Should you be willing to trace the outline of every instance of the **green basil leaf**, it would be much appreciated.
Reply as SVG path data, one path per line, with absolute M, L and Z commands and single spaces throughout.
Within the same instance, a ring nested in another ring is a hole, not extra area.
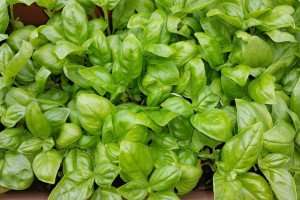
M 256 102 L 264 104 L 274 104 L 275 100 L 275 83 L 274 77 L 270 76 L 272 75 L 264 74 L 259 77 L 251 82 L 248 87 L 249 91 L 249 96 L 250 94 L 251 98 L 255 100 Z
M 101 130 L 104 118 L 109 114 L 110 114 L 113 109 L 113 106 L 110 101 L 103 97 L 93 94 L 81 92 L 77 96 L 76 103 L 76 107 L 79 113 L 79 120 L 81 124 L 81 125 L 88 133 L 93 134 L 99 135 Z
M 92 197 L 91 196 L 91 200 L 103 200 L 101 199 L 108 200 L 122 200 L 122 198 L 120 194 L 119 194 L 115 188 L 111 188 L 107 189 L 98 188 L 94 193 Z
M 264 143 L 264 148 L 270 152 L 275 153 L 281 153 L 289 155 L 293 155 L 292 154 L 294 150 L 294 143 L 293 143 L 296 133 L 294 129 L 290 124 L 283 121 L 278 121 L 274 126 L 273 128 L 264 133 L 263 137 Z M 281 134 L 284 132 L 286 134 Z
M 177 189 L 179 195 L 183 195 L 188 193 L 193 190 L 196 186 L 203 173 L 202 169 L 199 165 L 195 166 L 185 165 L 181 165 L 180 168 L 182 173 L 179 181 L 176 185 L 176 189 Z
M 63 170 L 64 174 L 75 173 L 81 170 L 82 170 L 85 172 L 91 171 L 92 169 L 92 159 L 90 154 L 83 150 L 78 149 L 74 148 L 67 153 L 65 158 L 63 162 Z
M 243 32 L 237 32 L 236 35 L 236 39 L 234 47 L 231 53 L 229 58 L 230 62 L 240 64 L 244 64 L 254 68 L 261 67 L 266 67 L 272 63 L 273 55 L 272 49 L 268 43 L 262 39 L 260 37 Z M 254 57 L 257 59 L 252 59 L 252 57 Z M 256 47 L 260 47 L 259 49 Z
M 17 149 L 21 143 L 22 142 L 23 142 L 25 130 L 22 128 L 7 128 L 9 129 L 4 129 L 4 130 L 0 132 L 0 148 L 3 149 L 10 150 L 12 151 Z
M 21 48 L 23 41 L 29 41 L 29 38 L 31 34 L 35 29 L 35 27 L 30 25 L 21 28 L 14 31 L 10 34 L 8 40 L 7 38 L 7 42 L 14 51 L 18 51 Z
M 175 96 L 176 97 L 171 97 L 165 100 L 161 105 L 164 109 L 168 110 L 177 114 L 180 115 L 187 117 L 193 114 L 193 109 L 191 104 L 186 100 L 184 98 Z
M 164 191 L 166 192 L 161 192 L 151 193 L 147 199 L 148 200 L 163 200 L 161 199 L 168 200 L 179 200 L 179 198 L 174 192 Z
M 55 53 L 55 45 L 48 43 L 38 49 L 34 52 L 32 57 L 34 62 L 40 65 L 45 67 L 53 73 L 55 74 L 59 74 L 62 72 L 63 66 L 63 62 L 59 59 Z
M 1 178 L 0 181 L 0 185 L 3 187 L 14 190 L 24 190 L 28 188 L 29 188 L 33 181 L 34 176 L 32 170 L 30 161 L 23 155 L 19 153 L 16 153 L 7 151 L 3 159 L 0 173 Z
M 64 176 L 56 186 L 51 192 L 49 196 L 49 200 L 55 200 L 59 198 L 59 199 L 66 200 L 71 198 L 75 200 L 78 200 L 87 199 L 92 195 L 93 191 L 93 185 L 94 181 L 92 177 L 91 172 L 87 171 L 81 171 L 83 170 L 79 171 L 76 171 Z
M 5 127 L 10 128 L 14 127 L 18 122 L 24 118 L 25 114 L 26 108 L 20 105 L 16 104 L 11 106 L 10 106 L 6 109 L 5 113 L 1 116 L 1 122 Z
M 111 186 L 113 182 L 118 175 L 120 170 L 119 171 L 119 167 L 112 163 L 112 162 L 108 156 L 107 150 L 104 145 L 105 144 L 99 143 L 97 144 L 96 150 L 94 154 L 94 158 L 95 166 L 94 165 L 95 180 L 96 184 L 102 187 L 107 187 Z
M 229 140 L 224 146 L 222 150 L 222 169 L 227 172 L 234 171 L 238 173 L 243 173 L 249 170 L 255 163 L 262 148 L 263 144 L 263 139 L 262 141 L 263 133 L 262 123 L 257 123 L 247 128 L 240 132 Z
M 6 66 L 4 72 L 4 77 L 7 84 L 11 84 L 11 82 L 14 78 L 21 70 L 27 63 L 27 62 L 32 55 L 33 51 L 33 48 L 31 44 L 25 41 L 24 41 L 18 52 L 9 62 Z
M 82 133 L 81 129 L 77 124 L 71 123 L 64 123 L 66 124 L 62 125 L 61 129 L 57 138 L 56 139 L 56 146 L 59 148 L 66 148 L 73 144 L 77 141 L 79 140 L 82 135 Z
M 145 199 L 147 195 L 147 190 L 148 184 L 146 181 L 140 180 L 136 180 L 127 183 L 121 186 L 118 190 L 121 195 L 125 198 L 128 199 L 137 200 L 141 199 Z
M 153 163 L 149 148 L 145 144 L 135 143 L 127 141 L 123 141 L 122 143 L 121 141 L 120 152 L 120 166 L 121 170 L 122 178 L 125 178 L 125 180 L 133 180 L 146 179 L 152 170 L 153 168 Z
M 5 33 L 9 23 L 9 16 L 8 12 L 7 5 L 6 1 L 2 1 L 0 4 L 0 20 L 1 18 L 0 23 L 0 33 Z
M 150 186 L 153 191 L 163 191 L 171 189 L 179 182 L 180 178 L 182 173 L 180 169 L 175 166 L 166 166 L 159 168 L 155 169 L 150 178 L 150 183 L 149 181 Z
M 87 16 L 84 9 L 80 4 L 75 1 L 71 1 L 67 3 L 62 12 L 62 21 L 64 33 L 65 37 L 70 41 L 76 44 L 80 44 L 84 41 L 86 40 L 88 32 L 88 21 Z
M 198 32 L 199 33 L 195 33 L 195 37 L 196 37 L 200 45 L 201 53 L 202 54 L 204 59 L 209 63 L 212 68 L 214 68 L 224 63 L 224 58 L 222 52 L 221 47 L 218 42 L 212 37 L 204 33 Z
M 58 151 L 54 150 L 49 150 L 51 151 L 43 152 L 39 153 L 34 159 L 32 165 L 33 170 L 37 178 L 41 181 L 46 183 L 53 184 L 55 183 L 57 174 L 60 167 L 63 157 Z
M 37 137 L 43 138 L 44 139 L 50 136 L 51 134 L 51 127 L 49 122 L 45 116 L 42 112 L 38 104 L 39 103 L 33 102 L 27 106 L 26 110 L 25 119 L 27 127 L 32 134 Z
M 192 115 L 191 121 L 192 125 L 199 131 L 205 135 L 215 140 L 220 141 L 225 141 L 229 140 L 232 136 L 232 128 L 233 130 L 232 124 L 228 115 L 226 112 L 219 109 L 209 109 L 201 113 L 198 113 L 193 116 Z
M 295 35 L 290 34 L 290 33 L 277 30 L 272 30 L 274 31 L 270 31 L 266 33 L 274 42 L 279 42 L 277 43 L 284 42 L 297 42 L 295 37 L 293 36 Z
M 290 106 L 291 110 L 295 112 L 299 117 L 300 115 L 300 104 L 298 102 L 300 101 L 298 101 L 300 97 L 298 92 L 300 91 L 300 81 L 298 81 L 293 90 L 291 96 L 290 102 Z
M 267 130 L 273 127 L 273 126 L 272 118 L 265 105 L 256 103 L 254 102 L 250 102 L 240 99 L 236 99 L 237 115 L 237 122 L 239 130 L 243 129 L 254 124 L 258 122 L 262 122 L 262 123 L 264 130 Z

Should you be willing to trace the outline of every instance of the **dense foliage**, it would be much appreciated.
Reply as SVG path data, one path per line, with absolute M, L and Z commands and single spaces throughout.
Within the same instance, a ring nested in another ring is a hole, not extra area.
M 214 199 L 219 200 L 296 200 L 300 184 L 300 70 L 299 66 L 300 18 L 300 2 L 292 0 L 0 0 L 0 112 L 1 120 L 0 145 L 0 185 L 3 190 L 24 190 L 30 187 L 34 179 L 54 186 L 48 200 L 122 200 L 176 200 L 196 187 L 203 173 L 202 168 L 209 166 L 212 172 L 202 185 L 209 186 L 209 182 L 213 181 Z M 15 3 L 24 3 L 29 5 L 35 2 L 50 16 L 48 22 L 38 27 L 30 25 L 25 26 L 13 16 L 12 8 Z M 96 7 L 102 11 L 101 17 L 94 12 Z

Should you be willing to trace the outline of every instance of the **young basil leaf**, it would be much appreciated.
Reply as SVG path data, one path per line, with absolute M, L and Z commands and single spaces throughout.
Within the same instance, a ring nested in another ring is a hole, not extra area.
M 52 88 L 48 90 L 43 93 L 39 94 L 37 100 L 40 104 L 42 110 L 50 110 L 50 109 L 62 106 L 68 102 L 70 95 L 69 97 L 69 93 L 58 88 L 52 87 L 54 88 Z
M 262 148 L 263 144 L 263 139 L 262 141 L 263 133 L 263 127 L 261 123 L 257 123 L 240 132 L 229 140 L 222 149 L 222 170 L 229 172 L 233 171 L 239 173 L 243 173 L 248 171 L 255 163 Z
M 153 12 L 155 8 L 154 3 L 153 1 L 149 0 L 138 1 L 132 0 L 120 0 L 120 1 L 114 10 L 113 9 L 112 15 L 113 29 L 115 30 L 120 29 L 126 27 L 127 23 L 129 19 L 136 11 L 138 12 L 142 12 L 149 13 Z
M 224 92 L 224 93 L 228 98 L 233 99 L 237 98 L 241 98 L 245 96 L 246 96 L 246 89 L 243 87 L 241 87 L 232 80 L 231 79 L 226 77 L 227 76 L 221 76 L 221 82 L 222 88 Z
M 92 170 L 92 158 L 90 154 L 83 150 L 78 149 L 74 148 L 75 149 L 72 149 L 67 153 L 63 162 L 63 171 L 65 175 L 72 173 L 76 173 L 81 170 L 85 172 L 88 172 Z
M 94 159 L 95 167 L 94 165 L 95 180 L 96 184 L 102 187 L 107 187 L 111 186 L 116 177 L 118 176 L 119 172 L 119 167 L 112 163 L 112 162 L 108 156 L 107 150 L 104 145 L 100 142 L 99 142 L 96 148 L 96 150 L 94 154 Z
M 49 200 L 54 200 L 59 199 L 66 200 L 71 198 L 75 200 L 78 200 L 87 199 L 92 195 L 93 191 L 93 185 L 94 181 L 92 177 L 92 175 L 90 171 L 86 171 L 78 170 L 80 171 L 73 172 L 68 174 L 64 176 L 56 186 L 51 192 L 49 196 Z
M 0 46 L 0 67 L 1 73 L 4 73 L 4 71 L 7 65 L 11 59 L 14 55 L 13 51 L 7 43 L 5 43 Z
M 278 121 L 274 126 L 273 128 L 264 133 L 263 137 L 264 143 L 264 148 L 270 152 L 275 153 L 281 153 L 289 155 L 293 155 L 292 154 L 294 150 L 294 143 L 293 143 L 296 133 L 294 129 L 290 124 L 283 121 Z M 284 134 L 281 133 L 285 132 L 284 133 Z
M 121 68 L 113 68 L 112 74 L 115 81 L 122 84 L 125 80 L 128 83 L 141 75 L 143 65 L 142 46 L 140 42 L 133 34 L 129 34 L 124 40 L 120 49 L 120 53 L 119 58 Z
M 240 3 L 238 2 L 225 2 L 227 1 L 224 2 L 219 4 L 216 8 L 212 9 L 209 10 L 206 15 L 208 16 L 206 17 L 217 17 L 224 21 L 225 23 L 230 25 L 236 28 L 241 29 L 245 29 L 245 25 L 243 22 L 244 14 L 242 10 L 243 9 Z
M 109 45 L 107 39 L 102 31 L 98 30 L 97 29 L 94 33 L 93 31 L 93 36 L 91 39 L 90 43 L 87 48 L 87 50 L 89 57 L 90 62 L 94 65 L 103 65 L 112 61 L 111 48 L 110 50 Z
M 56 44 L 54 51 L 57 57 L 62 60 L 63 59 L 72 54 L 79 55 L 81 55 L 83 51 L 83 48 L 80 46 L 76 45 L 71 42 L 66 41 L 64 40 L 60 40 L 62 41 L 57 41 Z
M 168 200 L 179 200 L 179 198 L 174 192 L 164 191 L 165 192 L 161 192 L 151 193 L 147 199 L 148 200 L 159 200 L 163 199 Z
M 122 200 L 122 197 L 121 196 L 115 188 L 107 188 L 109 189 L 98 188 L 94 193 L 92 197 L 91 196 L 91 200 L 102 200 L 100 199 L 109 200 Z
M 44 142 L 42 139 L 34 137 L 30 137 L 32 138 L 28 138 L 21 143 L 17 149 L 17 151 L 25 155 L 34 155 L 38 152 L 42 150 L 44 144 L 43 144 Z M 49 145 L 51 146 L 50 149 L 54 146 L 54 141 L 51 138 L 51 140 L 53 143 L 53 145 Z M 49 142 L 47 141 L 45 141 L 45 142 Z
M 149 183 L 152 190 L 155 191 L 163 191 L 168 190 L 174 187 L 179 181 L 182 173 L 180 169 L 175 166 L 166 166 L 159 168 L 155 169 L 150 178 L 150 179 Z
M 34 65 L 32 61 L 30 60 L 28 60 L 26 65 L 22 68 L 16 76 L 16 82 L 20 83 L 21 84 L 29 84 L 35 81 L 36 70 Z
M 5 127 L 10 128 L 14 127 L 18 122 L 24 118 L 25 114 L 26 108 L 18 104 L 14 104 L 16 105 L 9 106 L 1 117 L 1 122 Z
M 165 100 L 161 105 L 161 107 L 165 109 L 175 113 L 179 115 L 181 115 L 185 117 L 188 117 L 193 114 L 193 109 L 191 104 L 186 100 L 184 98 L 175 96 L 176 97 L 171 97 Z
M 21 47 L 23 42 L 29 41 L 29 38 L 33 30 L 34 32 L 35 28 L 35 27 L 30 25 L 16 30 L 12 32 L 9 36 L 7 40 L 7 42 L 14 51 L 18 51 Z
M 8 106 L 12 106 L 18 104 L 18 105 L 27 106 L 33 99 L 33 97 L 28 92 L 21 88 L 13 87 L 9 89 L 9 90 L 6 94 L 5 98 L 5 102 Z
M 198 52 L 198 50 L 197 46 L 194 41 L 190 40 L 186 41 L 182 41 L 171 44 L 170 46 L 173 50 L 174 52 L 172 56 L 171 57 L 175 62 L 178 67 L 180 67 L 189 62 L 192 58 L 196 56 Z
M 234 180 L 226 179 L 226 177 L 222 177 L 221 175 L 217 174 L 214 177 L 214 187 L 215 191 L 222 192 L 223 195 L 220 195 L 216 196 L 216 199 L 226 199 L 229 197 L 232 199 L 238 199 L 242 198 L 247 199 L 258 199 L 269 200 L 273 199 L 273 195 L 270 187 L 264 178 L 254 173 L 246 173 L 239 176 Z
M 100 7 L 102 7 L 106 9 L 111 10 L 115 8 L 118 4 L 121 1 L 119 0 L 91 0 L 93 3 Z
M 199 33 L 195 33 L 195 37 L 196 37 L 200 45 L 200 50 L 203 57 L 210 65 L 213 69 L 214 68 L 224 63 L 224 58 L 222 52 L 221 47 L 217 41 L 212 37 L 204 33 L 198 32 Z
M 222 75 L 223 75 L 230 79 L 240 86 L 242 86 L 241 87 L 246 85 L 248 78 L 250 74 L 251 68 L 249 66 L 245 65 L 238 65 L 233 68 L 223 68 L 222 71 Z
M 173 62 L 163 62 L 147 66 L 147 71 L 141 83 L 141 85 L 143 88 L 143 93 L 144 93 L 148 96 L 147 99 L 147 105 L 151 106 L 152 105 L 156 105 L 158 104 L 167 97 L 170 92 L 172 88 L 172 86 L 177 84 L 179 79 L 179 72 L 176 66 Z
M 294 19 L 293 19 L 292 15 L 294 12 L 294 8 L 288 5 L 281 5 L 274 7 L 272 10 L 259 18 L 262 22 L 262 24 L 258 26 L 259 28 L 260 29 L 264 31 L 268 31 L 277 29 L 282 28 L 294 27 L 295 25 Z
M 70 114 L 70 110 L 67 108 L 63 108 L 60 107 L 56 108 L 52 108 L 48 110 L 44 113 L 45 116 L 49 122 L 52 128 L 53 132 L 58 132 L 61 127 L 66 121 L 68 118 Z
M 241 183 L 243 185 L 243 189 L 242 191 L 244 198 L 254 199 L 258 199 L 269 200 L 273 199 L 273 196 L 272 191 L 266 180 L 261 176 L 258 175 L 254 173 L 248 172 L 250 173 L 246 173 L 238 177 L 238 179 Z
M 199 56 L 192 59 L 186 64 L 184 65 L 183 69 L 180 73 L 180 77 L 176 90 L 180 93 L 182 93 L 189 98 L 192 99 L 192 102 L 196 101 L 202 89 L 205 87 L 207 80 L 205 68 L 202 60 Z
M 107 29 L 108 25 L 106 21 L 102 18 L 98 18 L 90 20 L 89 19 L 88 26 L 89 35 L 98 35 L 99 31 L 103 32 Z
M 236 39 L 234 47 L 230 55 L 229 59 L 233 64 L 237 63 L 240 64 L 244 64 L 254 68 L 261 67 L 266 67 L 272 63 L 273 55 L 272 49 L 268 43 L 262 39 L 260 37 L 243 32 L 237 32 L 236 35 Z M 257 59 L 252 59 L 254 57 Z M 256 47 L 260 47 L 259 49 Z
M 300 81 L 298 81 L 293 90 L 291 96 L 290 102 L 290 106 L 291 110 L 295 112 L 299 117 L 300 115 L 300 104 L 298 103 L 300 98 L 299 94 L 300 88 Z
M 84 66 L 75 64 L 67 63 L 66 63 L 63 68 L 63 69 L 65 76 L 75 84 L 82 88 L 89 88 L 90 86 L 89 82 L 88 84 L 89 79 L 85 79 L 88 78 L 90 77 L 86 77 L 83 75 L 81 75 L 80 71 L 83 70 L 87 70 Z
M 151 149 L 151 154 L 154 164 L 155 167 L 157 168 L 161 168 L 165 166 L 169 166 L 173 164 L 178 162 L 178 157 L 176 153 L 174 151 L 166 149 L 162 147 L 156 146 L 151 146 L 150 151 Z
M 179 195 L 183 195 L 188 193 L 194 189 L 202 175 L 203 172 L 201 167 L 199 165 L 195 166 L 187 165 L 181 165 L 180 168 L 182 173 L 179 181 L 176 185 L 176 189 L 177 189 Z
M 84 42 L 86 40 L 88 32 L 88 20 L 84 9 L 80 4 L 75 1 L 71 1 L 67 3 L 62 12 L 62 21 L 64 33 L 65 37 L 70 41 L 76 44 L 80 44 Z
M 41 66 L 43 66 L 50 70 L 53 74 L 59 74 L 62 72 L 63 66 L 63 62 L 59 59 L 55 53 L 55 45 L 48 43 L 38 49 L 34 52 L 32 57 L 34 62 L 40 65 Z
M 82 135 L 82 133 L 81 129 L 77 124 L 71 123 L 64 123 L 66 124 L 62 125 L 61 129 L 57 138 L 56 139 L 56 144 L 57 148 L 61 149 L 62 148 L 66 148 L 78 141 Z
M 213 18 L 201 18 L 200 20 L 201 28 L 203 29 L 205 33 L 212 37 L 213 37 L 217 40 L 221 47 L 222 52 L 227 52 L 231 51 L 232 47 L 231 31 L 231 27 L 216 18 L 212 17 Z
M 15 77 L 27 63 L 33 52 L 33 48 L 31 44 L 25 41 L 23 41 L 22 46 L 21 46 L 19 51 L 18 52 L 7 64 L 4 71 L 4 77 L 5 81 L 7 84 L 11 84 L 11 83 Z
M 259 161 L 258 159 L 258 164 L 261 169 L 278 168 L 282 168 L 287 169 L 289 166 L 289 162 L 290 164 L 291 158 L 287 155 L 286 155 L 279 153 L 270 153 L 263 157 L 260 157 Z
M 256 103 L 254 102 L 250 102 L 240 99 L 236 99 L 237 117 L 237 123 L 239 130 L 241 130 L 258 122 L 262 122 L 262 123 L 264 130 L 267 130 L 273 127 L 273 125 L 272 118 L 265 105 Z
M 279 42 L 277 43 L 284 42 L 297 42 L 295 36 L 287 32 L 283 32 L 278 30 L 272 30 L 274 31 L 270 31 L 266 33 L 274 42 Z
M 99 135 L 101 130 L 104 118 L 109 114 L 110 114 L 113 109 L 113 106 L 111 102 L 105 98 L 94 94 L 86 93 L 82 92 L 77 95 L 76 103 L 76 107 L 79 113 L 79 120 L 81 124 L 81 125 L 88 133 L 93 134 Z
M 249 94 L 253 100 L 254 99 L 256 102 L 264 104 L 274 104 L 275 102 L 275 81 L 273 76 L 266 74 L 264 74 L 259 77 L 251 82 L 248 87 L 249 93 Z
M 2 1 L 1 3 L 0 1 L 0 20 L 1 18 L 0 23 L 0 33 L 5 33 L 9 23 L 9 17 L 8 10 L 7 6 L 8 8 L 6 1 Z
M 24 137 L 24 132 L 26 131 L 22 128 L 7 128 L 9 129 L 4 129 L 4 130 L 0 132 L 0 149 L 4 149 L 13 151 L 16 150 L 23 141 Z
M 177 143 L 177 139 L 169 134 L 161 133 L 153 136 L 152 140 L 152 144 L 154 147 L 158 147 L 156 146 L 163 148 L 172 150 L 177 149 L 179 148 Z
M 43 138 L 44 139 L 50 136 L 51 134 L 51 127 L 49 122 L 45 116 L 42 112 L 40 108 L 38 103 L 34 102 L 33 102 L 29 104 L 26 109 L 25 119 L 27 127 L 32 134 L 37 137 Z
M 189 119 L 182 117 L 176 117 L 176 118 L 169 122 L 168 126 L 169 130 L 170 133 L 180 140 L 190 140 L 192 136 L 193 128 L 192 124 L 190 123 Z
M 151 172 L 153 168 L 153 163 L 149 148 L 149 147 L 143 144 L 139 143 L 135 143 L 127 141 L 123 141 L 121 142 L 120 151 L 120 158 L 119 156 L 122 178 L 126 180 L 138 180 L 140 179 L 145 180 Z
M 242 190 L 242 186 L 240 182 L 237 180 L 231 180 L 222 175 L 218 172 L 216 172 L 213 177 L 213 184 L 214 198 L 217 200 L 224 200 L 228 199 L 237 200 L 242 198 L 242 195 L 240 191 Z
M 163 43 L 161 44 L 167 43 L 170 39 L 170 34 L 169 34 L 165 25 L 167 21 L 167 16 L 165 12 L 161 10 L 155 10 L 151 15 L 149 19 L 149 23 L 146 26 L 144 32 L 144 44 L 157 43 Z
M 283 168 L 261 168 L 262 171 L 264 175 L 267 179 L 272 188 L 273 192 L 275 193 L 275 195 L 279 200 L 287 198 L 292 199 L 297 199 L 297 195 L 295 182 L 292 176 L 288 170 Z
M 150 44 L 145 47 L 145 51 L 146 51 L 155 55 L 158 56 L 167 58 L 171 56 L 174 52 L 172 48 L 165 44 Z
M 32 166 L 34 173 L 39 180 L 46 183 L 53 184 L 55 183 L 57 174 L 61 163 L 63 158 L 62 154 L 55 150 L 49 150 L 51 151 L 42 152 L 37 155 L 34 159 L 32 165 Z
M 233 130 L 232 124 L 228 115 L 226 112 L 219 109 L 209 109 L 201 113 L 198 113 L 193 116 L 192 115 L 191 121 L 192 125 L 199 131 L 205 135 L 215 140 L 220 141 L 225 141 L 229 140 L 232 136 L 232 128 Z
M 136 180 L 134 181 L 128 182 L 128 183 L 121 186 L 118 190 L 119 192 L 124 198 L 129 199 L 135 200 L 144 199 L 146 198 L 148 190 L 147 192 L 148 183 L 146 181 L 142 180 Z
M 23 154 L 7 151 L 5 154 L 3 159 L 1 163 L 1 167 L 0 176 L 1 174 L 0 185 L 3 187 L 14 190 L 24 190 L 28 188 L 32 184 L 34 176 L 32 171 L 31 164 L 27 157 L 26 158 Z
M 218 104 L 220 100 L 220 97 L 215 93 L 211 90 L 211 87 L 205 86 L 200 92 L 198 96 L 193 103 L 196 111 L 202 112 L 206 110 L 207 109 L 215 108 Z
M 79 75 L 85 80 L 89 83 L 90 87 L 92 87 L 101 95 L 102 95 L 106 92 L 113 94 L 117 91 L 117 86 L 114 82 L 112 75 L 105 67 L 99 66 L 94 66 L 92 67 L 79 69 Z

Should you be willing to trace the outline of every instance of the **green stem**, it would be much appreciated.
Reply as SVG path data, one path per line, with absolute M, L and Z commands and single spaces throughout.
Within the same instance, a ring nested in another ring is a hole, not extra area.
M 9 4 L 10 16 L 10 22 L 14 30 L 15 26 L 15 20 L 13 8 L 13 7 L 12 3 L 10 6 Z
M 107 31 L 109 35 L 111 34 L 110 23 L 110 22 L 107 9 L 105 8 L 103 8 L 103 9 L 105 20 L 106 21 L 108 26 Z

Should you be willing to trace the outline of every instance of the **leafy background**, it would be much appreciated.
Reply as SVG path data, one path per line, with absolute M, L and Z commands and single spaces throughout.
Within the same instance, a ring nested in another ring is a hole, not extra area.
M 299 154 L 300 139 L 299 135 L 300 121 L 300 88 L 298 62 L 299 58 L 299 1 L 292 0 L 71 0 L 0 0 L 0 102 L 1 106 L 0 159 L 0 185 L 3 191 L 28 189 L 36 180 L 44 183 L 51 191 L 49 199 L 93 199 L 119 200 L 123 198 L 131 200 L 174 200 L 198 187 L 214 190 L 214 199 L 280 199 L 298 199 L 300 159 Z M 25 25 L 14 16 L 13 7 L 15 3 L 35 4 L 43 8 L 50 20 L 41 26 Z

